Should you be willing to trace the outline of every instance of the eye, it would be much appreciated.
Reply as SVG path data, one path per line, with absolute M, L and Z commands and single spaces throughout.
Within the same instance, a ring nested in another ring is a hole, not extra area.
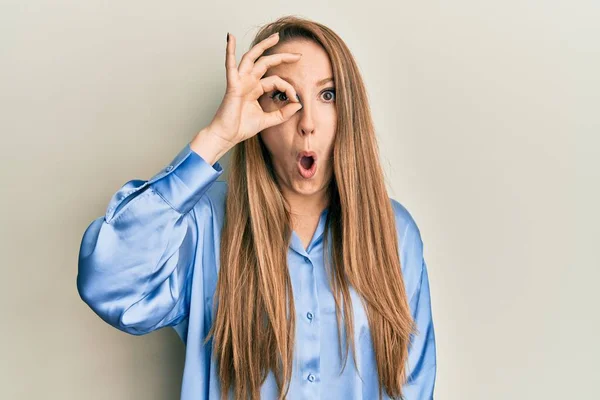
M 288 101 L 286 94 L 283 92 L 277 90 L 275 91 L 274 91 L 272 95 L 268 96 L 276 102 L 284 101 L 282 102 Z M 277 96 L 281 95 L 285 98 L 282 100 Z
M 326 99 L 326 101 L 331 102 L 335 100 L 335 96 L 336 92 L 335 88 L 327 88 L 329 89 L 325 89 L 322 93 L 324 94 L 329 93 L 331 93 L 331 95 L 327 97 L 330 97 Z
M 275 101 L 273 102 L 285 102 L 289 101 L 285 92 L 282 92 L 278 90 L 275 90 L 269 97 Z M 335 88 L 329 88 L 325 90 L 321 93 L 326 95 L 325 100 L 328 102 L 333 102 L 335 99 L 336 92 Z M 279 96 L 283 96 L 283 98 L 281 97 Z

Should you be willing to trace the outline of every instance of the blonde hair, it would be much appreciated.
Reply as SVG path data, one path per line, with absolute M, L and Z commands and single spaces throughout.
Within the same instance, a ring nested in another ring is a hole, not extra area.
M 401 271 L 394 212 L 387 192 L 379 159 L 377 142 L 365 87 L 352 54 L 341 38 L 326 26 L 310 20 L 293 16 L 285 16 L 261 28 L 252 43 L 252 47 L 276 31 L 280 33 L 279 43 L 297 39 L 311 40 L 323 47 L 331 60 L 336 90 L 337 127 L 333 153 L 333 176 L 328 188 L 330 200 L 324 235 L 324 249 L 328 252 L 328 233 L 331 229 L 333 255 L 330 266 L 325 259 L 335 300 L 341 358 L 341 308 L 344 316 L 346 343 L 343 370 L 346 364 L 350 342 L 355 355 L 353 315 L 349 286 L 353 287 L 360 296 L 367 313 L 379 379 L 379 394 L 381 399 L 383 388 L 391 398 L 402 398 L 402 385 L 406 382 L 406 366 L 410 335 L 417 332 L 410 310 Z M 277 184 L 269 154 L 258 134 L 235 146 L 231 159 L 225 217 L 220 248 L 220 268 L 214 302 L 215 320 L 206 338 L 205 344 L 212 336 L 223 400 L 233 388 L 236 400 L 246 398 L 259 399 L 261 387 L 269 372 L 273 371 L 279 390 L 279 399 L 286 399 L 291 378 L 294 347 L 295 311 L 291 282 L 287 267 L 287 254 L 292 231 L 290 209 Z

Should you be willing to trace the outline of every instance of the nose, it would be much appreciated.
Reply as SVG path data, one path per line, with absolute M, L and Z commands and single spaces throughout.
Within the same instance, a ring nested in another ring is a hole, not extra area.
M 300 114 L 300 119 L 298 125 L 299 133 L 303 136 L 314 133 L 315 128 L 313 115 L 312 106 L 309 101 L 301 101 L 299 96 L 296 95 L 298 99 L 302 105 L 302 108 L 296 113 Z

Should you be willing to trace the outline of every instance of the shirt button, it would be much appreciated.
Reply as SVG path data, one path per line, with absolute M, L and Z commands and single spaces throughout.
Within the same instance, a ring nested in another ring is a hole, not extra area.
M 166 167 L 166 170 L 167 172 L 173 169 L 173 167 L 174 166 L 170 165 Z
M 310 320 L 314 319 L 313 318 L 313 314 L 310 312 L 307 313 L 307 318 Z
M 308 380 L 311 382 L 314 382 L 315 380 L 315 376 L 313 374 L 309 374 L 308 376 Z
M 304 257 L 304 261 L 307 263 L 310 263 L 310 259 L 308 257 Z

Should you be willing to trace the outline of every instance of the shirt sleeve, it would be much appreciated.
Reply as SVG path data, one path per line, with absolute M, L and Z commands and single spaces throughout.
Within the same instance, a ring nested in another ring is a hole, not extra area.
M 199 241 L 203 241 L 203 227 L 211 222 L 211 209 L 209 201 L 203 201 L 194 209 L 210 187 L 224 171 L 217 161 L 213 166 L 191 149 L 188 143 L 169 165 L 149 180 L 132 180 L 126 183 L 112 196 L 104 216 L 97 218 L 86 228 L 81 242 L 78 261 L 77 288 L 81 299 L 103 320 L 122 331 L 135 335 L 145 334 L 165 326 L 173 326 L 185 319 L 189 309 L 192 267 L 195 257 L 202 257 L 196 253 Z
M 407 374 L 408 380 L 403 390 L 406 400 L 429 400 L 433 398 L 436 375 L 436 353 L 435 334 L 432 316 L 430 290 L 427 267 L 425 260 L 423 259 L 422 264 L 420 281 L 417 289 L 411 301 L 411 311 L 419 332 L 412 337 L 409 351 L 408 370 Z
M 402 272 L 409 303 L 410 310 L 418 332 L 412 335 L 410 339 L 407 366 L 407 381 L 402 389 L 404 400 L 432 400 L 433 396 L 436 376 L 436 350 L 434 326 L 432 314 L 430 289 L 427 265 L 424 258 L 423 243 L 419 227 L 409 211 L 400 203 L 392 198 L 392 202 L 396 214 L 397 228 L 401 245 L 400 252 L 402 267 Z

